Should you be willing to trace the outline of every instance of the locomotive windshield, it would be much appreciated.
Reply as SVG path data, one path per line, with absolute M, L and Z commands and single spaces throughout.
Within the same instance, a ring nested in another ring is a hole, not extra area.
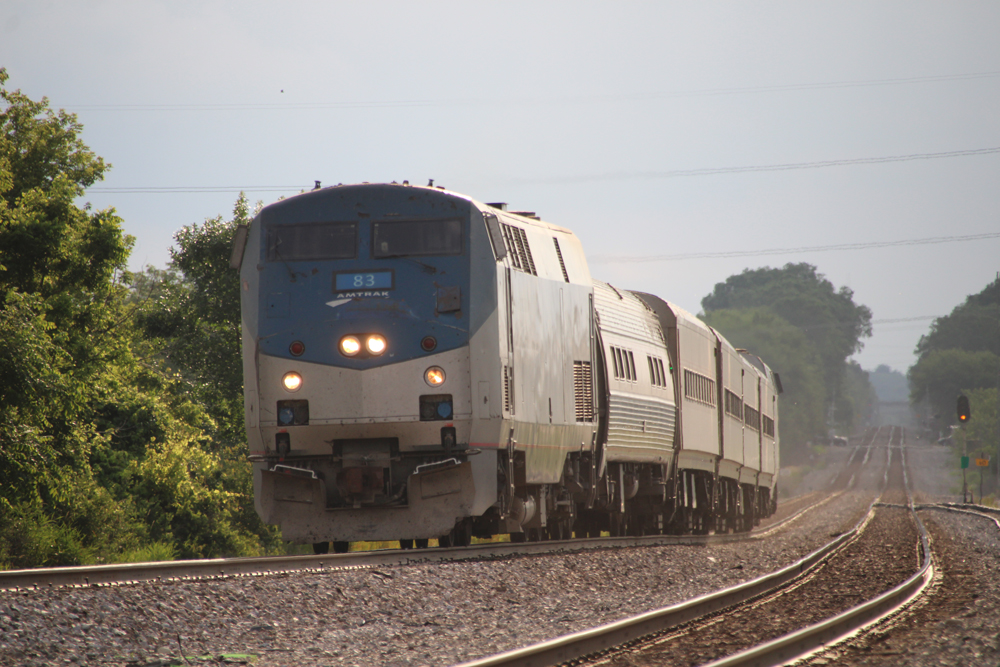
M 448 255 L 461 254 L 463 250 L 462 221 L 457 219 L 438 220 L 377 222 L 373 223 L 373 257 L 378 258 L 421 255 Z
M 357 239 L 357 223 L 352 222 L 342 223 L 331 223 L 327 222 L 272 226 L 268 231 L 267 257 L 268 261 L 284 261 L 334 259 L 349 259 L 356 257 Z

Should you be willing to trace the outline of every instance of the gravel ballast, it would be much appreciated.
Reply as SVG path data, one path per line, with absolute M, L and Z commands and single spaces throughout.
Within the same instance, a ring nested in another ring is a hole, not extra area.
M 259 665 L 441 665 L 466 661 L 631 616 L 751 579 L 798 559 L 854 525 L 871 499 L 864 494 L 846 494 L 803 516 L 768 538 L 715 546 L 674 546 L 597 550 L 583 553 L 507 558 L 501 560 L 410 565 L 389 568 L 229 578 L 207 581 L 178 581 L 115 586 L 0 592 L 0 665 L 46 665 L 61 663 L 147 664 L 170 657 L 231 653 L 257 654 Z

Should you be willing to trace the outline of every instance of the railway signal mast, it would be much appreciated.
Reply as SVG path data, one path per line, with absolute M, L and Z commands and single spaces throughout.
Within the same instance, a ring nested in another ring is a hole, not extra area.
M 959 423 L 963 430 L 963 436 L 965 433 L 965 427 L 971 417 L 971 412 L 969 400 L 965 395 L 960 395 L 957 400 L 957 414 Z M 961 464 L 963 475 L 963 503 L 968 503 L 967 490 L 966 472 L 969 463 L 967 438 L 963 437 L 963 452 Z

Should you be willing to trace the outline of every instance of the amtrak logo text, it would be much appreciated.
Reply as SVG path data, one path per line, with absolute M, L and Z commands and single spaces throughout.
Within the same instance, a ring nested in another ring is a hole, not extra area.
M 384 291 L 378 290 L 376 291 L 367 291 L 345 292 L 341 292 L 336 295 L 338 299 L 369 298 L 375 298 L 380 297 L 385 298 L 389 298 L 389 291 Z

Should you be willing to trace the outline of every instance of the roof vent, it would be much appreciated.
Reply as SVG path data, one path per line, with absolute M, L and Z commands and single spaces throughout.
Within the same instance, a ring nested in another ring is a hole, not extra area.
M 510 211 L 512 214 L 521 216 L 527 218 L 536 220 L 540 220 L 540 218 L 535 212 L 531 211 Z
M 495 202 L 493 203 L 487 203 L 486 205 L 499 210 L 503 211 L 507 211 L 507 202 Z

